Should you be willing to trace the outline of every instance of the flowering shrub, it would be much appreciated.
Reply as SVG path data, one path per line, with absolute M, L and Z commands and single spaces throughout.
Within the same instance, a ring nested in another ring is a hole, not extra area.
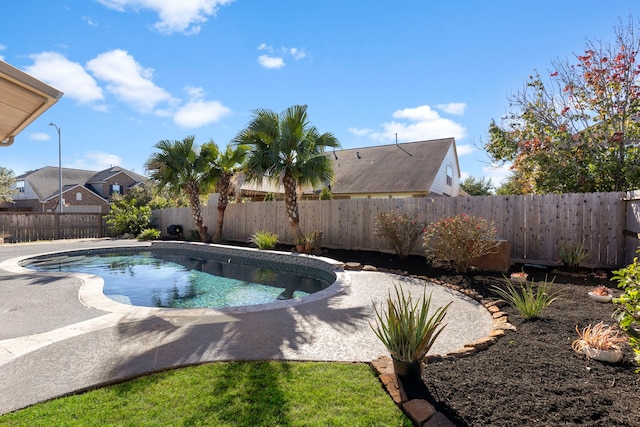
M 377 215 L 376 220 L 374 233 L 379 237 L 386 240 L 394 249 L 399 258 L 406 258 L 415 245 L 417 240 L 424 230 L 424 224 L 418 223 L 415 219 L 404 213 L 398 213 L 392 211 L 388 213 L 381 213 Z
M 484 218 L 459 214 L 453 217 L 447 218 L 431 224 L 425 229 L 423 245 L 427 258 L 433 261 L 450 262 L 457 273 L 467 272 L 473 259 L 497 250 L 498 244 L 496 238 L 497 232 L 493 224 L 488 223 Z

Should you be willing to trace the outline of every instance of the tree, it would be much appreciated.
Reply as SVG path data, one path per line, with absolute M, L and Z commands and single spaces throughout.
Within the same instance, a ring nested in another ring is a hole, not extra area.
M 155 181 L 158 191 L 167 188 L 170 194 L 176 196 L 183 192 L 188 195 L 193 218 L 200 236 L 201 241 L 205 242 L 209 239 L 207 226 L 203 222 L 200 196 L 209 192 L 216 180 L 215 162 L 219 155 L 219 148 L 212 142 L 206 143 L 200 147 L 194 143 L 195 136 L 189 136 L 180 141 L 163 140 L 154 145 L 159 152 L 152 154 L 145 164 L 145 168 L 149 171 L 151 180 Z
M 465 192 L 471 196 L 484 196 L 491 195 L 494 187 L 490 178 L 488 180 L 484 177 L 480 178 L 476 178 L 469 176 L 462 181 L 459 185 Z
M 640 47 L 640 40 L 635 36 L 633 20 L 626 26 L 620 24 L 615 30 L 615 43 L 605 44 L 588 41 L 584 54 L 575 56 L 575 64 L 568 61 L 555 61 L 547 84 L 537 72 L 530 76 L 524 89 L 508 99 L 515 111 L 507 116 L 504 127 L 492 121 L 489 128 L 489 139 L 485 148 L 495 162 L 511 162 L 523 181 L 531 183 L 533 192 L 583 192 L 631 190 L 640 187 L 640 85 L 638 79 L 640 67 L 636 62 Z
M 530 186 L 523 182 L 517 173 L 512 173 L 496 190 L 496 195 L 515 195 L 528 194 L 532 192 Z
M 217 206 L 217 217 L 216 230 L 213 236 L 213 242 L 220 242 L 222 239 L 222 232 L 225 212 L 228 204 L 232 178 L 238 172 L 246 157 L 248 148 L 242 145 L 238 145 L 234 147 L 228 145 L 224 152 L 220 152 L 214 162 L 214 167 L 212 173 L 216 182 L 216 190 L 219 194 Z
M 120 196 L 116 196 L 110 208 L 110 212 L 106 216 L 107 224 L 111 227 L 112 231 L 115 236 L 121 236 L 127 234 L 137 237 L 143 230 L 150 228 L 151 224 L 151 210 L 149 206 L 138 204 L 135 198 L 131 197 L 127 198 Z
M 249 151 L 245 165 L 245 172 L 249 181 L 259 182 L 266 178 L 284 186 L 286 213 L 296 241 L 302 241 L 305 237 L 300 227 L 299 221 L 297 188 L 310 184 L 314 186 L 321 184 L 328 186 L 333 178 L 333 171 L 331 162 L 324 152 L 325 148 L 339 147 L 339 141 L 330 133 L 320 133 L 317 128 L 309 124 L 307 113 L 307 106 L 294 105 L 279 114 L 267 109 L 258 109 L 253 112 L 253 120 L 234 139 L 235 143 L 249 146 Z
M 15 182 L 14 174 L 13 170 L 0 166 L 0 203 L 5 202 L 12 202 L 13 200 L 12 195 L 17 193 L 17 190 L 11 189 L 11 185 Z

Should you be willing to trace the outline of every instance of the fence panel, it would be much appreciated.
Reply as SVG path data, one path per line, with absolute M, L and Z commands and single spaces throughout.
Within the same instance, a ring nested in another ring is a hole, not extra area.
M 583 265 L 594 267 L 618 267 L 628 262 L 630 250 L 624 250 L 628 247 L 636 248 L 640 229 L 640 192 L 628 204 L 624 200 L 626 192 L 613 193 L 557 194 L 510 196 L 410 198 L 307 200 L 299 202 L 300 222 L 303 231 L 310 232 L 316 229 L 323 232 L 323 247 L 391 252 L 393 248 L 373 234 L 378 213 L 394 211 L 406 213 L 427 224 L 460 213 L 481 216 L 495 223 L 499 237 L 511 242 L 511 256 L 513 261 L 555 265 L 558 261 L 560 243 L 583 242 L 590 259 Z M 256 229 L 263 229 L 277 233 L 282 243 L 294 244 L 283 201 L 230 203 L 225 216 L 223 237 L 229 240 L 246 240 Z M 168 224 L 177 223 L 188 229 L 193 227 L 189 208 L 154 211 L 154 219 L 164 233 Z M 217 213 L 214 207 L 207 207 L 206 225 L 213 230 Z M 413 253 L 422 254 L 421 246 L 417 243 Z M 177 211 L 184 212 L 179 217 Z

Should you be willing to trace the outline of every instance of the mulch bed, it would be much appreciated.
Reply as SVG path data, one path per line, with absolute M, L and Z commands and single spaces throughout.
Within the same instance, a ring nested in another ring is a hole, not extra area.
M 640 426 L 640 374 L 636 373 L 632 352 L 627 346 L 622 363 L 612 364 L 589 360 L 573 351 L 570 344 L 577 336 L 575 329 L 603 321 L 609 324 L 616 323 L 611 317 L 616 307 L 610 303 L 598 303 L 588 297 L 587 292 L 597 285 L 604 284 L 619 294 L 615 282 L 610 281 L 611 272 L 606 272 L 607 278 L 597 278 L 590 270 L 580 277 L 567 275 L 549 268 L 516 265 L 512 271 L 526 271 L 535 281 L 554 280 L 554 289 L 561 292 L 562 298 L 556 301 L 536 321 L 523 321 L 515 310 L 508 306 L 504 307 L 517 331 L 509 331 L 488 349 L 468 357 L 428 364 L 423 375 L 424 388 L 409 391 L 416 397 L 426 399 L 458 426 Z M 475 290 L 485 297 L 495 297 L 490 286 L 504 284 L 503 274 L 475 273 L 458 276 L 449 271 L 431 268 L 423 257 L 411 256 L 401 261 L 394 255 L 375 252 L 334 250 L 328 249 L 326 256 L 345 262 L 358 262 L 383 268 L 405 271 L 413 275 L 425 276 Z

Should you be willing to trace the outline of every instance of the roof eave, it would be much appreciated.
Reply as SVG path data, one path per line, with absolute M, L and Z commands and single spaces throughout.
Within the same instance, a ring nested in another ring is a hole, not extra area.
M 5 98 L 0 99 L 0 103 L 3 103 L 6 111 L 16 113 L 8 115 L 7 122 L 3 124 L 4 130 L 0 131 L 0 146 L 7 146 L 13 143 L 15 137 L 30 124 L 52 106 L 62 97 L 63 93 L 56 89 L 4 62 L 0 60 L 0 83 L 5 82 L 7 85 L 16 90 L 11 93 L 7 93 Z M 18 104 L 24 98 L 29 98 L 36 103 L 25 110 Z

